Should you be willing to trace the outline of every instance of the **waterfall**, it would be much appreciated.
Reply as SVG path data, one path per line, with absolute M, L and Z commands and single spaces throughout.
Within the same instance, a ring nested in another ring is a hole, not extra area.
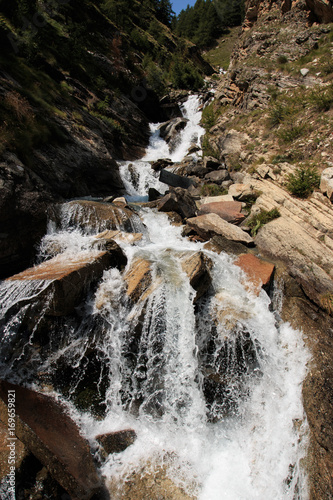
M 35 350 L 31 339 L 27 339 L 22 357 L 18 355 L 16 346 L 12 354 L 8 353 L 8 338 L 14 342 L 20 332 L 19 321 L 31 299 L 43 291 L 46 283 L 3 282 L 0 287 L 5 335 L 1 340 L 1 377 L 10 376 L 8 367 L 20 376 L 23 367 L 30 383 L 38 387 L 51 380 L 58 397 L 66 400 L 72 413 L 100 459 L 95 438 L 100 434 L 130 428 L 136 432 L 137 440 L 123 452 L 109 455 L 100 467 L 114 498 L 149 498 L 136 496 L 128 489 L 138 479 L 140 484 L 149 484 L 149 477 L 157 478 L 155 483 L 171 489 L 152 498 L 195 498 L 201 500 L 266 500 L 272 498 L 283 500 L 308 500 L 307 484 L 302 465 L 307 445 L 307 426 L 302 404 L 301 390 L 309 357 L 300 333 L 281 321 L 277 311 L 272 311 L 272 301 L 263 290 L 258 297 L 244 287 L 244 277 L 241 270 L 233 264 L 233 257 L 224 253 L 218 254 L 206 249 L 203 243 L 189 241 L 181 235 L 182 228 L 171 224 L 166 214 L 145 208 L 140 211 L 143 238 L 134 245 L 119 241 L 128 261 L 125 273 L 141 258 L 150 265 L 151 281 L 148 295 L 140 301 L 131 301 L 126 293 L 124 273 L 114 268 L 105 271 L 96 289 L 90 292 L 73 316 L 46 320 L 51 344 Z M 152 138 L 145 157 L 140 161 L 122 164 L 121 171 L 126 188 L 131 195 L 145 195 L 148 187 L 162 188 L 148 161 L 166 157 L 180 162 L 191 143 L 201 141 L 199 97 L 192 95 L 184 105 L 183 112 L 189 121 L 174 152 L 170 155 L 167 145 L 158 135 L 156 127 L 152 127 Z M 39 259 L 49 258 L 54 245 L 64 253 L 75 253 L 95 248 L 94 234 L 104 227 L 90 227 L 89 222 L 76 229 L 73 215 L 64 205 L 61 225 L 51 224 L 42 244 Z M 211 283 L 207 293 L 197 300 L 189 279 L 181 264 L 181 258 L 201 252 L 211 263 Z M 94 412 L 81 406 L 82 394 L 90 396 L 98 409 Z

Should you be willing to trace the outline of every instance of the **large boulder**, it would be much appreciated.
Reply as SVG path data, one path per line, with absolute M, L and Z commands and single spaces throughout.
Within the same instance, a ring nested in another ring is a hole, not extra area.
M 204 253 L 200 252 L 196 252 L 190 253 L 185 252 L 180 254 L 181 264 L 182 269 L 187 275 L 190 281 L 190 284 L 195 291 L 196 291 L 196 295 L 194 301 L 195 302 L 207 291 L 211 283 L 211 278 L 210 271 L 212 267 L 212 262 Z
M 224 201 L 220 202 L 213 202 L 201 205 L 198 214 L 199 215 L 214 213 L 226 221 L 232 223 L 237 224 L 241 222 L 245 219 L 245 215 L 241 213 L 242 206 L 242 202 L 228 201 Z
M 268 290 L 272 280 L 274 272 L 275 266 L 271 263 L 263 260 L 251 254 L 240 254 L 234 263 L 236 265 L 242 269 L 246 275 L 247 281 L 246 286 L 250 285 L 250 289 L 254 291 L 258 296 L 261 288 Z
M 52 475 L 74 500 L 85 499 L 89 500 L 93 495 L 97 494 L 99 499 L 106 498 L 101 480 L 95 467 L 88 442 L 81 435 L 78 427 L 68 414 L 67 408 L 63 404 L 51 397 L 1 380 L 0 385 L 0 416 L 3 421 L 7 421 L 8 413 L 8 397 L 14 395 L 15 405 L 15 423 L 13 427 L 13 432 L 35 456 L 40 462 L 46 466 Z
M 91 283 L 101 277 L 104 270 L 110 266 L 112 259 L 112 253 L 105 251 L 97 251 L 95 252 L 83 252 L 74 256 L 72 255 L 61 254 L 39 265 L 11 277 L 6 280 L 6 285 L 11 286 L 15 286 L 16 282 L 20 282 L 17 287 L 21 286 L 21 283 L 31 282 L 31 291 L 35 290 L 37 285 L 40 284 L 38 295 L 33 294 L 35 300 L 38 304 L 38 309 L 43 308 L 45 313 L 52 316 L 60 316 L 70 314 L 82 298 L 84 292 Z
M 216 184 L 220 185 L 225 181 L 230 179 L 230 177 L 229 172 L 225 169 L 221 170 L 213 171 L 205 175 L 205 180 L 209 182 L 212 182 Z
M 192 179 L 175 174 L 167 170 L 163 169 L 162 169 L 160 173 L 159 180 L 164 183 L 170 186 L 175 187 L 180 187 L 184 189 L 186 189 L 192 185 L 194 184 L 194 183 L 193 179 Z
M 132 232 L 133 226 L 139 217 L 129 208 L 121 205 L 85 200 L 75 200 L 56 207 L 55 213 L 55 217 L 59 225 L 67 227 L 73 227 L 85 230 L 90 233 L 94 232 L 97 233 L 107 230 L 113 230 L 119 229 Z
M 250 246 L 254 245 L 254 241 L 252 237 L 244 231 L 238 227 L 225 221 L 216 214 L 210 213 L 193 218 L 187 219 L 187 225 L 198 233 L 203 238 L 207 240 L 216 235 L 220 235 L 230 240 Z
M 196 204 L 192 196 L 188 192 L 187 190 L 180 188 L 174 188 L 172 191 L 159 200 L 157 205 L 158 211 L 165 212 L 175 212 L 179 214 L 184 219 L 186 219 L 195 216 L 197 209 Z

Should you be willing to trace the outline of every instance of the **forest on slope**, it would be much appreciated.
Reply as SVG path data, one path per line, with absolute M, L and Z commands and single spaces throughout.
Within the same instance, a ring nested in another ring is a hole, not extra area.
M 189 4 L 186 9 L 181 11 L 179 15 L 172 20 L 172 25 L 176 34 L 190 40 L 201 48 L 205 48 L 209 47 L 215 43 L 217 38 L 227 31 L 229 27 L 240 26 L 244 18 L 245 8 L 245 0 L 197 0 L 192 8 Z

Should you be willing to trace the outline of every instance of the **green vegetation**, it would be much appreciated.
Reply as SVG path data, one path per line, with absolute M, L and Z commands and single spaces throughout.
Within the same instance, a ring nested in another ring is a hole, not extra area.
M 228 190 L 225 189 L 215 184 L 204 184 L 201 188 L 201 196 L 216 196 L 223 195 L 228 193 Z
M 319 187 L 320 181 L 320 175 L 315 167 L 308 167 L 303 166 L 296 168 L 295 173 L 288 176 L 288 181 L 286 186 L 289 192 L 294 195 L 300 198 L 305 198 L 309 196 L 315 189 Z
M 205 48 L 211 46 L 216 40 L 228 27 L 241 25 L 244 15 L 244 0 L 197 0 L 193 7 L 187 6 L 187 10 L 182 10 L 177 18 L 173 22 L 174 29 L 176 34 L 190 40 L 200 47 Z
M 262 210 L 258 213 L 254 215 L 247 221 L 247 225 L 251 228 L 251 236 L 255 236 L 260 228 L 264 225 L 280 216 L 279 210 L 275 208 L 269 211 L 265 210 Z
M 220 158 L 220 152 L 211 145 L 209 140 L 209 136 L 207 133 L 203 136 L 202 143 L 202 147 L 203 157 L 207 156 L 211 156 L 218 159 Z
M 211 103 L 205 107 L 202 112 L 202 117 L 201 122 L 204 128 L 208 131 L 216 124 L 217 119 L 221 112 L 221 110 L 217 108 L 215 103 Z
M 231 27 L 225 30 L 223 34 L 217 41 L 217 46 L 206 52 L 204 55 L 205 60 L 215 67 L 219 67 L 227 70 L 229 66 L 230 62 L 230 57 L 235 44 L 239 37 L 239 33 L 240 29 L 238 25 L 237 27 Z

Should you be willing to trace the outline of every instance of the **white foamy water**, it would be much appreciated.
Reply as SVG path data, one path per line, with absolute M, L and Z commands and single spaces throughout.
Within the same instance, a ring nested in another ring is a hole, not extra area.
M 81 377 L 90 377 L 88 360 L 92 348 L 101 367 L 96 386 L 101 389 L 105 411 L 103 418 L 95 418 L 91 412 L 81 412 L 71 406 L 72 413 L 99 456 L 96 438 L 98 434 L 131 428 L 135 430 L 138 438 L 124 452 L 110 454 L 100 467 L 107 483 L 113 483 L 112 498 L 130 498 L 125 485 L 136 477 L 142 485 L 146 476 L 160 474 L 155 485 L 182 488 L 176 493 L 164 492 L 165 498 L 179 498 L 179 491 L 199 500 L 308 500 L 307 483 L 301 464 L 307 448 L 307 425 L 303 410 L 301 391 L 309 357 L 300 332 L 277 320 L 277 315 L 272 312 L 270 299 L 263 290 L 257 297 L 243 286 L 244 277 L 231 256 L 205 250 L 203 244 L 192 242 L 181 236 L 182 228 L 171 225 L 167 215 L 145 209 L 141 211 L 143 239 L 135 245 L 120 243 L 128 259 L 127 270 L 139 258 L 149 262 L 151 272 L 150 291 L 144 300 L 133 303 L 128 299 L 123 273 L 116 269 L 106 269 L 94 295 L 79 310 L 80 323 L 78 328 L 74 320 L 57 325 L 57 334 L 62 339 L 58 349 L 42 362 L 40 370 L 52 374 L 61 359 L 61 367 L 70 366 L 75 374 L 67 399 L 74 398 Z M 75 223 L 71 222 L 59 229 L 53 227 L 44 241 L 44 256 L 55 246 L 65 252 L 87 251 L 92 243 L 90 227 L 75 229 Z M 211 285 L 205 296 L 195 302 L 196 295 L 183 268 L 181 259 L 201 251 L 211 262 Z M 180 159 L 200 130 L 197 98 L 191 97 L 184 107 L 191 125 L 182 132 L 182 142 L 174 153 Z M 127 178 L 132 194 L 141 194 L 146 187 L 157 183 L 146 160 L 133 163 L 137 187 Z M 165 156 L 165 142 L 154 136 L 146 157 L 157 159 Z M 36 292 L 23 289 L 10 291 L 18 300 Z M 14 333 L 16 316 L 6 323 L 7 335 Z M 126 179 L 128 167 L 122 169 L 122 174 Z M 8 295 L 2 287 L 4 301 Z
M 200 139 L 205 131 L 200 125 L 201 113 L 198 109 L 200 98 L 196 95 L 191 95 L 181 108 L 184 118 L 188 118 L 188 122 L 183 130 L 179 132 L 178 144 L 171 153 L 169 147 L 165 140 L 160 137 L 158 128 L 160 124 L 151 124 L 151 139 L 145 155 L 140 161 L 132 162 L 126 162 L 120 165 L 120 170 L 126 190 L 131 196 L 147 196 L 149 187 L 153 187 L 163 194 L 168 189 L 167 185 L 159 181 L 159 172 L 154 172 L 149 162 L 155 161 L 162 158 L 170 158 L 174 163 L 179 162 L 185 157 L 189 148 L 193 144 L 200 146 Z

